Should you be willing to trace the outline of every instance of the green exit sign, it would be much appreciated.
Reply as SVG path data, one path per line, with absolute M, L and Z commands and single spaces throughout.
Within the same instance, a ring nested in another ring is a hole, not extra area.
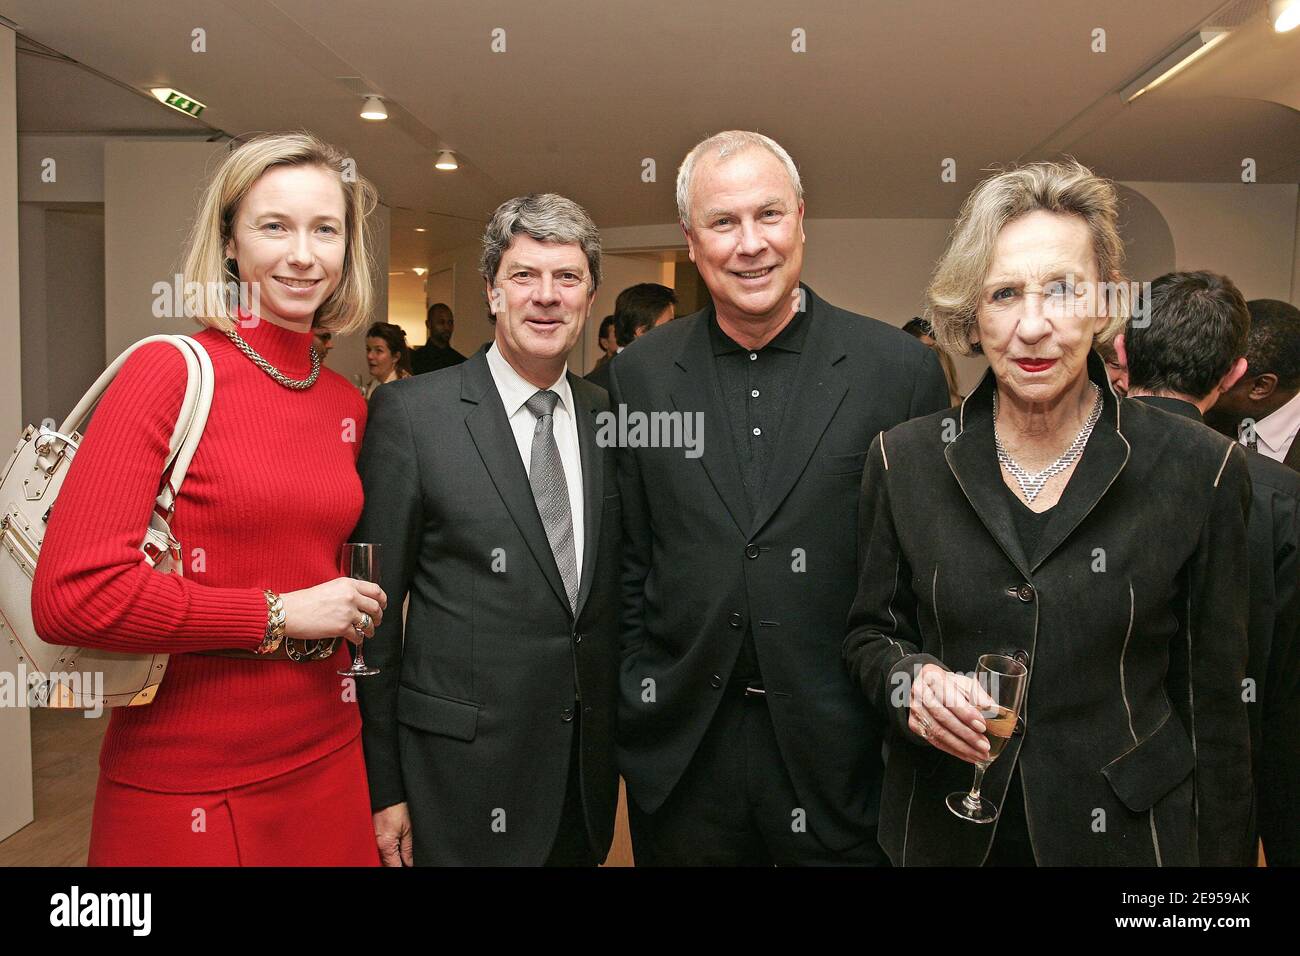
M 168 88 L 156 88 L 150 91 L 162 103 L 167 106 L 192 117 L 197 118 L 205 108 L 204 104 L 176 90 Z

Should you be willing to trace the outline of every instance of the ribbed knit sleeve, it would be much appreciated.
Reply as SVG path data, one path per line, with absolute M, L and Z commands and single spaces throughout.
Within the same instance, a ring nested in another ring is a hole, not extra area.
M 36 631 L 47 642 L 126 652 L 178 652 L 230 648 L 256 648 L 266 627 L 266 603 L 258 587 L 209 587 L 174 574 L 161 574 L 147 564 L 140 549 L 156 496 L 187 379 L 185 360 L 176 349 L 162 342 L 143 346 L 128 359 L 97 407 L 52 511 L 33 582 L 32 609 Z

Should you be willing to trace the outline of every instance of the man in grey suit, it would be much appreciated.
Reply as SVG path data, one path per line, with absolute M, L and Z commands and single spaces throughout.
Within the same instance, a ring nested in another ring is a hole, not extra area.
M 497 209 L 485 232 L 481 269 L 495 325 L 494 342 L 459 366 L 393 383 L 374 397 L 359 463 L 367 504 L 353 539 L 383 545 L 381 583 L 397 605 L 410 596 L 404 641 L 402 615 L 387 616 L 366 648 L 367 658 L 381 673 L 358 681 L 364 744 L 378 844 L 386 865 L 596 865 L 604 859 L 611 841 L 617 794 L 613 733 L 616 692 L 620 502 L 613 452 L 596 444 L 596 415 L 609 409 L 606 392 L 567 372 L 566 356 L 579 339 L 600 279 L 600 241 L 595 227 L 581 206 L 556 194 L 535 194 L 508 200 Z

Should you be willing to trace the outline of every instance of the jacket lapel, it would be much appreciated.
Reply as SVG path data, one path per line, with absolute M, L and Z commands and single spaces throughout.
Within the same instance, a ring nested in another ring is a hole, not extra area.
M 1087 368 L 1089 379 L 1102 387 L 1103 410 L 1083 454 L 1053 511 L 1034 555 L 1025 555 L 1010 511 L 1014 504 L 1005 488 L 994 445 L 992 403 L 996 380 L 991 368 L 962 404 L 959 436 L 945 449 L 945 456 L 958 483 L 980 519 L 1018 570 L 1027 578 L 1048 559 L 1098 503 L 1128 462 L 1130 447 L 1120 430 L 1120 405 L 1107 379 L 1104 364 L 1096 353 L 1090 351 Z
M 461 399 L 477 406 L 466 415 L 466 425 L 496 490 L 556 595 L 565 607 L 569 607 L 568 597 L 541 520 L 513 432 L 487 363 L 485 352 L 480 351 L 464 363 Z
M 751 519 L 749 506 L 715 370 L 709 333 L 713 307 L 708 305 L 684 343 L 675 363 L 680 372 L 670 389 L 670 397 L 676 410 L 685 414 L 701 413 L 710 437 L 703 442 L 703 452 L 699 459 L 715 489 L 727 508 L 738 529 L 747 534 Z
M 575 618 L 581 614 L 590 591 L 598 556 L 604 499 L 604 474 L 602 452 L 596 443 L 595 417 L 598 411 L 585 400 L 576 377 L 570 372 L 568 376 L 575 406 L 574 413 L 577 426 L 582 472 L 584 511 L 584 549 L 582 566 L 580 570 L 580 586 L 576 604 Z
M 1090 380 L 1099 385 L 1103 399 L 1102 413 L 1088 441 L 1084 451 L 1043 533 L 1030 567 L 1033 572 L 1055 551 L 1093 509 L 1127 464 L 1131 448 L 1120 429 L 1121 406 L 1111 387 L 1102 360 L 1095 351 L 1090 351 L 1088 359 L 1088 373 Z
M 806 292 L 809 324 L 793 386 L 791 397 L 781 423 L 778 442 L 759 500 L 758 510 L 749 533 L 751 537 L 761 529 L 781 505 L 801 475 L 848 390 L 836 366 L 847 354 L 830 339 L 824 322 L 817 322 L 817 297 L 804 286 Z

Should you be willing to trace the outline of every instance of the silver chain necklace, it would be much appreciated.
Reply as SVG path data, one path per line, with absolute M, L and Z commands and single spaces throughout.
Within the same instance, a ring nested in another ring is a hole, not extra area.
M 1095 398 L 1093 406 L 1082 428 L 1072 443 L 1059 458 L 1037 473 L 1030 473 L 1018 464 L 1009 454 L 1003 445 L 997 430 L 998 398 L 996 390 L 993 399 L 994 436 L 997 456 L 1000 463 L 1016 481 L 1026 501 L 1032 503 L 1052 477 L 1064 471 L 1080 457 L 1096 424 L 1099 420 L 1103 406 L 1102 394 L 1099 386 L 1090 382 Z
M 284 387 L 295 390 L 305 390 L 311 387 L 317 379 L 321 368 L 321 359 L 317 349 L 310 349 L 312 366 L 310 374 L 305 379 L 299 380 L 290 379 L 259 354 L 233 330 L 225 330 L 225 334 L 229 337 L 234 345 L 267 374 Z

